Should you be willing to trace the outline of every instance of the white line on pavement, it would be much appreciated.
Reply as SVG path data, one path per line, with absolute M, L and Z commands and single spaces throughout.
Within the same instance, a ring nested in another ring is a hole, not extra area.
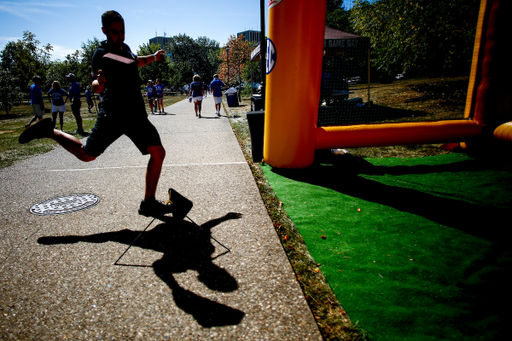
M 108 167 L 103 167 L 75 169 L 60 169 L 46 170 L 49 172 L 69 172 L 88 171 L 97 170 L 116 169 L 139 168 L 147 168 L 146 164 L 139 166 L 130 166 Z M 173 164 L 163 165 L 163 167 L 177 167 L 200 166 L 212 166 L 227 165 L 231 165 L 246 164 L 246 162 L 227 162 L 225 163 L 205 163 L 207 164 L 201 163 L 179 164 Z

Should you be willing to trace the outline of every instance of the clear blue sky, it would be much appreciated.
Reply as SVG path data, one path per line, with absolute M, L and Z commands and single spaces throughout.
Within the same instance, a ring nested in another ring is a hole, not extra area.
M 260 29 L 260 0 L 201 0 L 187 1 L 165 0 L 142 1 L 130 0 L 113 0 L 105 1 L 90 0 L 77 2 L 73 1 L 50 0 L 30 1 L 23 0 L 9 1 L 0 1 L 0 51 L 4 48 L 7 42 L 22 39 L 24 30 L 32 32 L 43 45 L 50 43 L 54 48 L 52 59 L 61 59 L 80 48 L 82 43 L 95 37 L 103 41 L 104 36 L 101 30 L 101 14 L 107 10 L 116 10 L 124 17 L 126 29 L 126 42 L 134 52 L 156 34 L 170 36 L 185 34 L 195 39 L 203 35 L 218 42 L 222 46 L 227 42 L 230 36 L 242 31 Z M 346 10 L 350 8 L 352 0 L 344 0 Z

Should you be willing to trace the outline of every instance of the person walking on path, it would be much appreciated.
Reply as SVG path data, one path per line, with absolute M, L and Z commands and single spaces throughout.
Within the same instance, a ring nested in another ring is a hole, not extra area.
M 157 105 L 159 113 L 161 113 L 165 114 L 163 103 L 164 90 L 164 86 L 161 83 L 159 78 L 157 78 L 156 81 L 155 90 Z
M 151 112 L 151 114 L 154 114 L 154 105 L 155 93 L 155 89 L 153 85 L 152 84 L 152 80 L 149 80 L 146 89 L 147 93 L 146 91 L 147 102 L 148 101 Z
M 66 109 L 65 104 L 66 100 L 67 100 L 68 94 L 65 90 L 61 88 L 60 84 L 57 80 L 52 83 L 52 88 L 48 91 L 48 95 L 52 104 L 53 127 L 55 130 L 56 124 L 57 114 L 59 114 L 60 130 L 63 131 L 63 116 Z M 66 99 L 63 98 L 66 96 Z
M 30 87 L 29 91 L 30 95 L 30 103 L 32 107 L 34 116 L 29 123 L 24 126 L 27 128 L 33 123 L 37 120 L 42 120 L 44 113 L 45 108 L 44 104 L 44 100 L 42 95 L 42 91 L 40 87 L 41 83 L 41 77 L 37 75 L 33 77 L 33 83 Z
M 95 93 L 103 93 L 103 99 L 99 106 L 99 112 L 96 124 L 84 145 L 74 136 L 53 129 L 51 120 L 42 120 L 26 130 L 20 135 L 19 142 L 25 143 L 38 138 L 50 138 L 54 140 L 79 159 L 85 162 L 93 161 L 110 145 L 121 136 L 125 135 L 132 140 L 142 154 L 150 156 L 146 171 L 144 199 L 140 205 L 138 213 L 145 216 L 158 218 L 168 213 L 172 213 L 176 217 L 183 218 L 193 206 L 182 208 L 177 212 L 174 205 L 166 205 L 156 200 L 155 196 L 166 152 L 163 146 L 158 132 L 148 118 L 144 101 L 140 88 L 142 82 L 139 76 L 138 68 L 156 61 L 163 61 L 165 52 L 161 50 L 152 55 L 138 56 L 132 53 L 128 45 L 124 44 L 125 36 L 125 30 L 124 19 L 117 11 L 108 11 L 102 14 L 102 30 L 107 38 L 94 53 L 92 60 L 93 81 L 92 86 Z
M 220 117 L 220 112 L 222 97 L 222 87 L 223 87 L 227 86 L 218 78 L 218 74 L 213 75 L 214 79 L 210 84 L 210 88 L 213 94 L 214 102 L 217 116 Z
M 194 103 L 194 109 L 196 114 L 200 119 L 201 117 L 201 108 L 204 92 L 203 84 L 201 81 L 201 77 L 197 74 L 193 76 L 193 81 L 190 86 L 190 98 L 191 96 Z
M 90 86 L 88 85 L 86 88 L 85 94 L 86 102 L 88 106 L 88 112 L 91 113 L 91 108 L 95 107 L 92 99 L 92 95 L 90 90 Z
M 71 73 L 67 75 L 67 79 L 71 82 L 71 86 L 70 86 L 68 98 L 70 98 L 71 108 L 76 121 L 77 127 L 75 134 L 78 134 L 82 136 L 86 136 L 90 135 L 83 130 L 83 125 L 82 118 L 80 113 L 81 103 L 81 89 L 79 84 L 76 80 L 75 74 Z

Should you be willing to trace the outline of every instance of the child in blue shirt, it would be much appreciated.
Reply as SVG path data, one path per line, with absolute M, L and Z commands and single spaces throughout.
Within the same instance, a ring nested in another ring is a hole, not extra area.
M 160 79 L 157 78 L 156 81 L 156 85 L 154 86 L 156 95 L 157 106 L 159 113 L 161 113 L 165 114 L 163 103 L 164 89 L 164 87 L 162 83 L 161 85 Z
M 147 95 L 147 100 L 149 104 L 151 112 L 151 114 L 154 114 L 154 105 L 155 93 L 155 89 L 152 84 L 152 80 L 149 80 L 148 83 L 146 90 L 147 90 L 146 97 Z
M 58 81 L 54 81 L 52 84 L 52 88 L 48 91 L 48 95 L 52 104 L 53 127 L 55 128 L 56 124 L 57 113 L 59 113 L 60 127 L 63 132 L 63 115 L 66 109 L 65 104 L 67 100 L 68 93 L 62 89 Z M 63 97 L 66 96 L 66 99 Z

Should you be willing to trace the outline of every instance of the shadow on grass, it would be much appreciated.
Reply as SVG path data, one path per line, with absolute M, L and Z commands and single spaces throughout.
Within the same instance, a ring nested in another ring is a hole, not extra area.
M 509 220 L 511 209 L 510 199 L 500 208 L 490 205 L 472 203 L 452 197 L 448 198 L 432 194 L 429 188 L 424 191 L 398 186 L 408 181 L 397 182 L 397 186 L 382 183 L 362 176 L 367 175 L 396 175 L 441 173 L 446 172 L 512 171 L 512 161 L 500 159 L 475 159 L 439 165 L 395 166 L 375 166 L 366 160 L 348 155 L 338 156 L 322 151 L 313 167 L 301 170 L 286 170 L 273 168 L 272 172 L 293 180 L 327 188 L 346 195 L 382 205 L 423 217 L 438 224 L 457 229 L 464 234 L 480 238 L 486 242 L 477 245 L 486 246 L 482 249 L 475 249 L 473 254 L 458 253 L 454 259 L 441 259 L 429 268 L 418 267 L 407 272 L 403 270 L 389 274 L 411 278 L 416 275 L 419 282 L 426 286 L 440 287 L 446 284 L 445 293 L 430 299 L 428 295 L 429 289 L 419 290 L 419 297 L 407 292 L 412 288 L 392 288 L 400 295 L 389 294 L 384 302 L 377 298 L 375 293 L 360 292 L 361 297 L 368 297 L 385 306 L 395 303 L 397 307 L 389 307 L 389 311 L 379 312 L 388 315 L 379 327 L 385 329 L 391 325 L 404 323 L 403 330 L 408 330 L 410 324 L 418 323 L 414 328 L 415 332 L 424 330 L 417 321 L 434 321 L 445 324 L 439 331 L 440 339 L 456 339 L 452 335 L 467 336 L 468 340 L 487 339 L 499 340 L 508 338 L 508 324 L 512 316 L 509 307 L 512 302 L 509 286 L 509 279 L 512 275 L 512 267 L 509 240 Z M 430 317 L 414 319 L 411 314 L 422 300 L 434 302 L 432 306 L 420 306 L 420 310 L 437 309 Z M 460 272 L 457 278 L 445 283 L 445 279 Z M 406 226 L 412 230 L 423 229 L 421 225 Z M 322 219 L 320 212 L 312 212 L 317 219 Z M 440 248 L 457 248 L 449 243 Z M 360 248 L 354 252 L 365 253 L 369 250 Z M 369 267 L 361 261 L 360 265 L 364 270 Z M 409 314 L 400 309 L 405 307 L 410 310 Z M 431 238 L 436 238 L 436 231 L 432 231 Z M 372 313 L 368 313 L 367 319 L 373 319 Z M 315 228 L 314 223 L 305 227 Z M 468 238 L 464 243 L 471 242 L 472 238 Z M 446 264 L 455 264 L 450 269 Z M 425 244 L 438 242 L 431 240 Z M 421 277 L 430 274 L 427 279 Z M 393 301 L 391 297 L 400 297 Z M 320 246 L 317 252 L 322 253 Z M 445 276 L 444 271 L 451 273 Z M 385 248 L 390 246 L 381 244 Z
M 213 263 L 213 255 L 215 248 L 211 241 L 211 229 L 223 222 L 232 219 L 238 219 L 242 215 L 235 213 L 230 213 L 222 217 L 210 221 L 200 226 L 185 221 L 167 217 L 162 218 L 162 223 L 142 234 L 133 245 L 140 248 L 162 252 L 163 256 L 151 265 L 156 275 L 167 284 L 172 291 L 174 301 L 178 307 L 195 318 L 200 325 L 207 328 L 239 324 L 245 315 L 244 312 L 200 296 L 181 287 L 172 274 L 194 270 L 198 272 L 198 280 L 212 290 L 220 292 L 232 292 L 238 289 L 237 281 L 224 269 Z M 122 244 L 131 245 L 134 240 L 141 232 L 126 229 L 120 231 L 81 236 L 50 236 L 38 238 L 38 243 L 46 245 L 61 244 L 70 244 L 80 242 L 94 243 L 117 242 Z M 148 265 L 140 265 L 118 264 L 128 266 L 150 266 Z
M 496 166 L 500 161 L 493 164 L 484 161 L 472 160 L 443 165 L 429 166 L 425 165 L 413 166 L 375 166 L 363 159 L 347 155 L 329 157 L 329 152 L 325 152 L 316 159 L 321 163 L 306 169 L 298 170 L 272 169 L 276 173 L 291 179 L 331 189 L 346 195 L 387 206 L 417 215 L 446 226 L 456 228 L 466 233 L 493 241 L 499 241 L 508 235 L 508 229 L 502 228 L 510 215 L 510 211 L 500 208 L 491 206 L 485 206 L 460 200 L 434 195 L 413 189 L 385 184 L 365 178 L 359 175 L 384 175 L 423 174 L 464 171 L 469 172 L 474 172 Z

